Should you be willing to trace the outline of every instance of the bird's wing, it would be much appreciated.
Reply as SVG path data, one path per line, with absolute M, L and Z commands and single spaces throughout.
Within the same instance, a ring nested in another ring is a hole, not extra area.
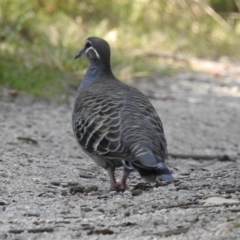
M 100 156 L 108 157 L 112 157 L 120 159 L 129 158 L 130 153 L 126 150 L 121 138 L 121 113 L 124 106 L 124 100 L 118 99 L 113 99 L 110 97 L 104 96 L 100 94 L 95 94 L 91 92 L 84 92 L 77 98 L 75 108 L 73 112 L 73 128 L 77 139 L 80 145 L 87 151 L 92 154 Z
M 167 143 L 164 135 L 164 131 L 162 123 L 160 118 L 155 109 L 151 103 L 146 97 L 143 93 L 136 89 L 133 89 L 134 92 L 135 93 L 130 96 L 129 97 L 130 100 L 134 101 L 138 108 L 141 113 L 142 116 L 149 121 L 156 132 L 160 138 L 161 145 L 164 146 L 166 152 L 167 154 L 167 148 L 166 150 Z
M 73 128 L 77 139 L 80 145 L 88 152 L 95 155 L 102 156 L 107 159 L 112 160 L 117 159 L 132 162 L 136 165 L 149 168 L 156 166 L 160 162 L 164 162 L 166 154 L 166 146 L 163 132 L 161 122 L 150 102 L 143 102 L 142 109 L 134 102 L 128 99 L 111 95 L 101 94 L 85 91 L 78 97 L 73 114 Z

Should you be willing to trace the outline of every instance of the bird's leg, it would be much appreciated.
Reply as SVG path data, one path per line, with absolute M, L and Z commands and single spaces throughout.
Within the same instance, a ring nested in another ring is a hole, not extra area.
M 106 169 L 108 173 L 110 178 L 110 182 L 111 186 L 110 187 L 110 191 L 118 191 L 118 185 L 115 178 L 114 172 L 115 168 L 109 168 L 107 169 Z
M 128 189 L 128 187 L 126 183 L 128 177 L 131 171 L 130 171 L 126 169 L 124 169 L 124 171 L 121 181 L 119 185 L 119 190 L 124 191 L 127 189 Z

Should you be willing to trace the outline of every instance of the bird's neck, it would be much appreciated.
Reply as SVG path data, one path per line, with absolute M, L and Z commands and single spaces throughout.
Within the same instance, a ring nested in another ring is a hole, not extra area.
M 112 77 L 113 75 L 110 66 L 104 66 L 103 64 L 97 63 L 90 63 L 90 64 L 82 82 L 79 87 L 79 90 L 93 83 L 98 80 L 98 79 L 102 77 L 106 78 L 107 77 Z

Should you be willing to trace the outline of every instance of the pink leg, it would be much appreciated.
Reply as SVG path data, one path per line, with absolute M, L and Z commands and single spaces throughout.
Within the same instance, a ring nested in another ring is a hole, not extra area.
M 121 180 L 120 185 L 121 186 L 119 186 L 121 191 L 126 191 L 124 190 L 128 189 L 128 187 L 126 183 L 128 177 L 130 173 L 130 171 L 128 171 L 124 170 L 124 173 Z
M 110 187 L 110 191 L 118 191 L 118 185 L 115 178 L 114 171 L 116 169 L 112 168 L 107 168 L 109 169 L 106 169 L 108 173 L 110 178 L 110 182 L 111 186 Z

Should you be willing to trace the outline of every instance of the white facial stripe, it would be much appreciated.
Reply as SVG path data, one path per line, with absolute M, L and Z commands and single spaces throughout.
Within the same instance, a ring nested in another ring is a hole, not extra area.
M 100 59 L 100 56 L 96 50 L 96 48 L 95 50 L 92 46 L 88 48 L 87 49 L 85 52 L 85 54 L 87 54 L 89 50 L 93 50 L 95 53 L 97 58 Z

